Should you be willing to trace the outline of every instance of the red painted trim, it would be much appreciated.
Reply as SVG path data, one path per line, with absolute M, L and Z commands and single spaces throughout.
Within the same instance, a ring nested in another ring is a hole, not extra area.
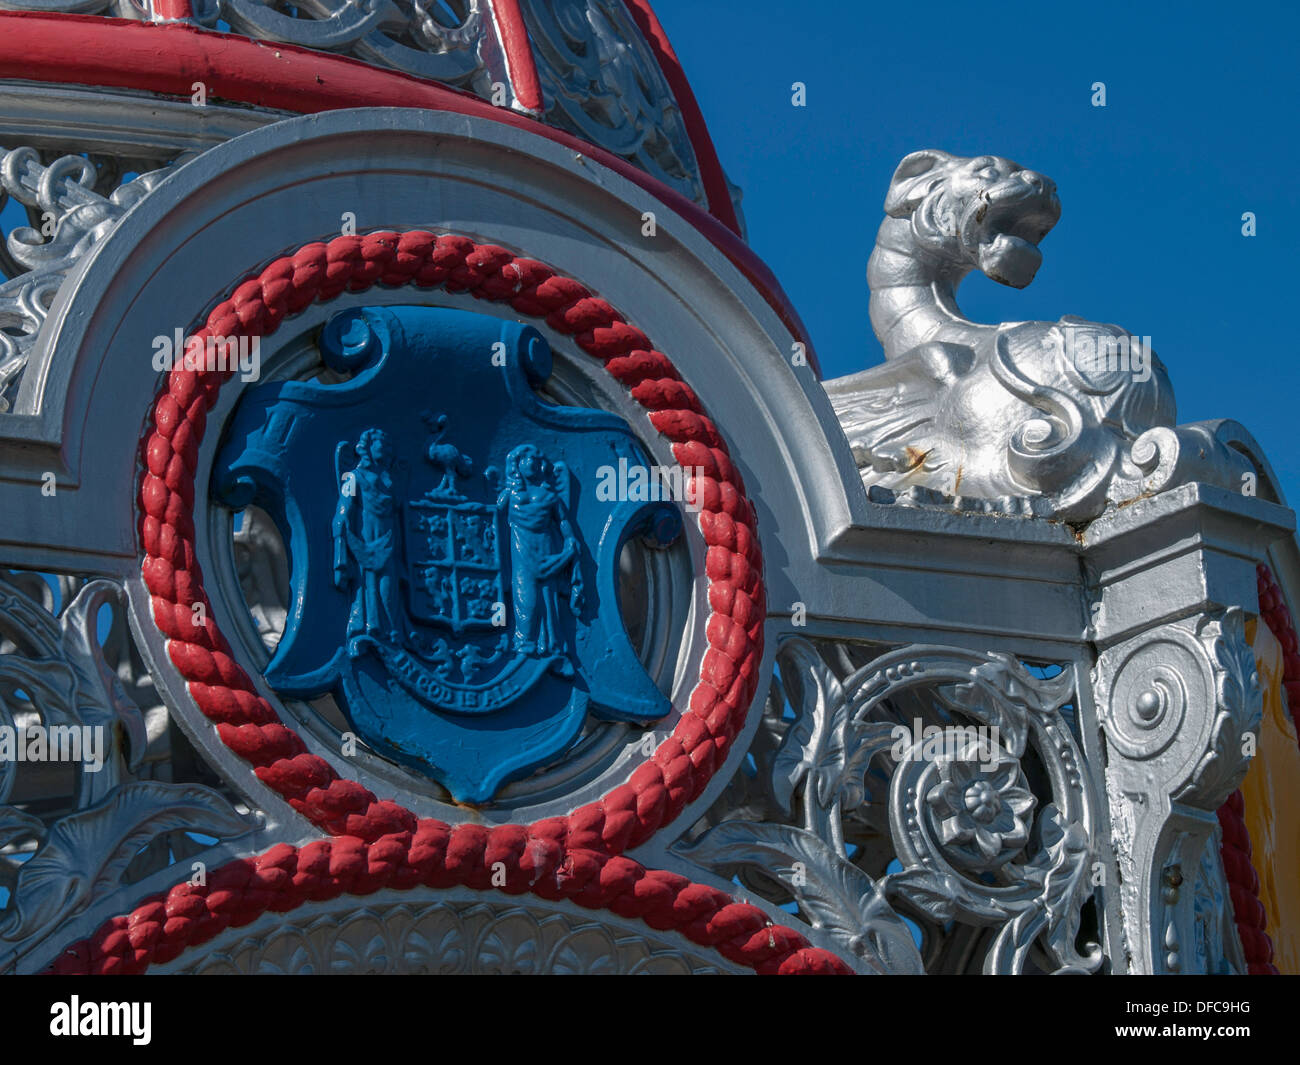
M 530 39 L 523 19 L 518 0 L 493 0 L 491 10 L 496 23 L 505 56 L 513 93 L 520 105 L 539 115 L 543 110 L 544 103 Z
M 696 156 L 711 213 L 739 236 L 740 226 L 722 168 L 701 110 L 679 61 L 648 0 L 623 0 L 642 34 L 653 51 L 678 104 Z
M 770 269 L 729 227 L 691 201 L 612 153 L 511 110 L 494 107 L 473 95 L 345 57 L 203 30 L 184 24 L 154 24 L 93 16 L 0 12 L 0 78 L 119 87 L 189 97 L 194 81 L 204 81 L 210 98 L 304 113 L 370 106 L 415 107 L 474 116 L 532 132 L 577 151 L 630 180 L 681 215 L 722 252 L 754 284 L 793 335 L 806 345 L 810 367 L 821 376 L 805 327 Z
M 155 15 L 163 19 L 186 20 L 193 20 L 193 14 L 191 0 L 154 0 L 153 7 Z

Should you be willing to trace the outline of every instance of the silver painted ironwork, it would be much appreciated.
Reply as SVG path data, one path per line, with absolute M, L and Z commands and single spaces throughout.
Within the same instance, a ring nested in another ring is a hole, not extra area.
M 1192 939 L 1179 949 L 1185 957 L 1179 961 L 1187 972 L 1223 975 L 1241 975 L 1247 972 L 1240 942 L 1233 921 L 1233 906 L 1220 853 L 1222 834 L 1217 825 L 1201 848 L 1200 862 L 1184 891 L 1192 898 Z M 1167 888 L 1162 885 L 1162 894 Z
M 39 226 L 18 227 L 7 236 L 6 249 L 13 261 L 26 271 L 0 285 L 0 413 L 14 410 L 20 385 L 35 338 L 61 285 L 81 257 L 111 230 L 129 207 L 149 193 L 167 174 L 156 170 L 123 181 L 106 196 L 95 190 L 102 177 L 94 162 L 82 156 L 67 155 L 45 165 L 36 149 L 28 146 L 5 151 L 0 161 L 0 187 L 5 195 L 25 205 L 40 219 Z
M 219 937 L 200 960 L 182 958 L 161 970 L 181 974 L 279 973 L 493 975 L 565 974 L 580 975 L 682 975 L 744 972 L 715 953 L 703 951 L 680 935 L 655 932 L 643 924 L 593 915 L 570 904 L 548 904 L 532 898 L 504 903 L 464 889 L 441 892 L 436 900 L 413 903 L 402 893 L 384 892 L 367 898 L 362 906 L 347 898 L 267 918 Z
M 634 26 L 622 0 L 532 0 L 522 5 L 538 62 L 538 70 L 547 107 L 546 120 L 623 157 L 696 202 L 706 202 L 696 159 L 676 101 L 652 53 Z
M 148 686 L 132 681 L 135 666 L 119 646 L 116 667 L 108 659 L 112 631 L 123 623 L 121 587 L 106 580 L 60 582 L 76 596 L 55 617 L 50 586 L 35 574 L 0 576 L 0 728 L 19 742 L 39 734 L 50 747 L 75 732 L 85 739 L 64 749 L 78 752 L 79 760 L 0 760 L 0 882 L 9 899 L 0 916 L 0 971 L 5 971 L 96 903 L 134 892 L 137 880 L 211 848 L 194 838 L 237 839 L 257 827 L 218 791 L 206 785 L 152 779 L 162 758 L 171 762 L 162 718 L 133 694 Z M 103 610 L 114 616 L 104 646 L 99 635 Z M 43 814 L 31 813 L 34 800 Z
M 1236 607 L 1219 615 L 1158 627 L 1109 649 L 1097 662 L 1095 682 L 1102 726 L 1112 753 L 1105 774 L 1123 894 L 1126 944 L 1135 961 L 1155 972 L 1203 971 L 1217 958 L 1205 956 L 1217 939 L 1197 930 L 1195 885 L 1182 886 L 1201 873 L 1202 852 L 1219 841 L 1215 812 L 1243 779 L 1250 760 L 1243 737 L 1259 734 L 1261 699 L 1253 653 L 1245 638 L 1242 611 Z M 1185 948 L 1198 943 L 1196 967 L 1189 966 Z
M 0 9 L 114 16 L 154 22 L 182 21 L 201 29 L 220 29 L 257 39 L 348 55 L 366 63 L 467 90 L 492 104 L 530 113 L 517 97 L 491 0 L 305 0 L 290 7 L 272 0 L 194 0 L 192 18 L 177 20 L 156 13 L 151 0 L 0 0 Z M 625 159 L 702 206 L 708 206 L 702 176 L 675 97 L 653 53 L 620 0 L 520 0 L 543 95 L 541 118 Z M 730 194 L 739 217 L 740 190 L 728 182 Z
M 796 716 L 787 725 L 779 718 L 785 699 L 769 701 L 767 733 L 784 732 L 779 742 L 761 741 L 755 757 L 763 801 L 709 812 L 710 828 L 679 852 L 718 872 L 743 866 L 780 885 L 775 898 L 793 897 L 814 926 L 825 928 L 844 949 L 880 972 L 922 972 L 925 964 L 899 914 L 926 921 L 922 944 L 930 954 L 949 935 L 945 922 L 991 930 L 982 947 L 985 973 L 1021 972 L 1033 953 L 1049 971 L 1092 972 L 1103 960 L 1096 942 L 1081 956 L 1075 948 L 1081 906 L 1092 896 L 1098 816 L 1077 746 L 1061 710 L 1076 694 L 1072 670 L 1043 680 L 1010 655 L 911 645 L 879 656 L 842 677 L 832 665 L 841 650 L 796 638 L 783 644 L 778 655 L 781 679 Z M 1028 755 L 1046 770 L 1048 783 L 1041 797 L 1030 790 L 1020 761 Z M 759 812 L 771 821 L 740 820 Z
M 1272 504 L 1248 504 L 1246 496 L 1193 484 L 1118 511 L 1092 523 L 1084 533 L 1085 561 L 1091 598 L 1089 636 L 1099 653 L 1092 671 L 1098 725 L 1106 739 L 1105 775 L 1112 836 L 1122 888 L 1123 951 L 1130 972 L 1244 971 L 1240 945 L 1231 929 L 1221 934 L 1203 912 L 1207 898 L 1225 892 L 1216 848 L 1221 838 L 1215 812 L 1240 783 L 1251 760 L 1260 725 L 1261 701 L 1254 655 L 1245 635 L 1246 613 L 1254 613 L 1255 558 L 1263 557 L 1281 529 L 1256 523 Z M 1288 535 L 1279 554 L 1284 566 L 1295 541 Z M 1222 430 L 1225 437 L 1241 438 L 1242 432 Z M 1283 511 L 1282 530 L 1294 528 Z
M 119 160 L 118 171 L 144 173 L 287 116 L 279 110 L 230 106 L 209 100 L 205 107 L 194 107 L 188 99 L 146 97 L 135 91 L 109 88 L 89 89 L 83 86 L 0 82 L 0 144 L 21 144 L 61 154 L 87 154 Z
M 374 228 L 437 227 L 444 218 L 589 283 L 671 355 L 713 417 L 753 495 L 767 587 L 763 688 L 717 774 L 677 820 L 629 856 L 742 896 L 862 972 L 1243 971 L 1213 812 L 1245 770 L 1242 736 L 1258 726 L 1259 694 L 1242 622 L 1256 611 L 1254 564 L 1267 559 L 1287 589 L 1300 589 L 1294 521 L 1256 444 L 1236 422 L 1176 427 L 1162 367 L 1144 381 L 1104 374 L 1085 389 L 1061 363 L 1065 327 L 1081 322 L 980 327 L 947 310 L 945 286 L 973 268 L 1026 284 L 1053 210 L 1046 182 L 997 160 L 979 168 L 924 152 L 896 182 L 873 268 L 873 311 L 890 359 L 828 389 L 787 357 L 794 338 L 750 282 L 696 230 L 659 203 L 661 247 L 624 236 L 652 201 L 632 183 L 538 136 L 482 120 L 393 109 L 288 119 L 160 107 L 145 120 L 107 90 L 59 144 L 35 140 L 59 93 L 45 86 L 23 99 L 35 145 L 68 153 L 80 135 L 121 161 L 185 162 L 115 190 L 104 169 L 19 149 L 5 159 L 19 201 L 56 217 L 52 239 L 19 238 L 13 284 L 59 266 L 28 334 L 16 408 L 0 420 L 0 567 L 33 571 L 0 577 L 0 718 L 113 724 L 112 764 L 96 775 L 0 765 L 1 969 L 35 971 L 102 922 L 186 878 L 191 857 L 212 864 L 321 835 L 227 749 L 193 703 L 152 620 L 135 537 L 140 421 L 159 384 L 149 341 L 193 325 L 249 269 L 333 233 L 348 209 Z M 421 889 L 314 904 L 234 930 L 162 967 L 164 971 L 734 971 L 721 955 L 636 922 L 539 900 Z M 282 542 L 251 509 L 238 530 L 199 493 L 194 547 L 214 610 L 240 664 L 257 678 L 283 626 L 287 576 Z M 676 560 L 624 559 L 624 613 L 648 670 L 679 706 L 699 674 L 711 605 L 699 585 L 707 546 L 693 525 Z M 568 812 L 618 784 L 677 724 L 676 714 L 643 736 L 619 725 L 515 790 L 489 818 L 525 821 Z M 262 691 L 315 755 L 422 816 L 467 817 L 424 780 L 368 751 L 340 755 L 341 718 L 327 700 L 282 703 Z M 362 301 L 464 306 L 453 293 L 381 289 L 303 311 L 264 344 L 266 374 L 290 379 L 319 373 L 313 337 L 330 312 Z M 642 426 L 645 413 L 572 343 L 542 324 L 558 360 L 550 399 L 611 410 Z M 205 484 L 222 426 L 239 396 L 233 383 L 210 412 L 196 483 Z M 1007 417 L 1013 428 L 963 438 L 958 412 L 986 428 Z M 647 430 L 643 442 L 657 461 L 672 462 L 667 443 Z M 1258 474 L 1257 496 L 1237 491 L 1240 471 Z M 916 722 L 944 740 L 928 754 Z M 943 483 L 963 454 L 960 492 Z M 908 444 L 936 451 L 909 467 Z M 348 149 L 366 132 L 365 159 Z
M 278 4 L 264 0 L 214 0 L 199 16 L 200 23 L 211 28 L 222 19 L 238 34 L 319 50 L 344 52 L 367 62 L 464 88 L 502 105 L 514 99 L 494 98 L 497 85 L 503 94 L 511 91 L 500 43 L 493 28 L 488 0 L 452 0 L 439 6 L 420 0 L 306 0 L 287 12 Z M 447 22 L 448 12 L 454 12 L 457 18 Z

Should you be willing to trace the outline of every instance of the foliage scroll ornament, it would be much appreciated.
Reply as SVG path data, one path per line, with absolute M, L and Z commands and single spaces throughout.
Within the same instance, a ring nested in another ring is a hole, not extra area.
M 11 967 L 20 955 L 100 900 L 128 887 L 152 843 L 161 841 L 163 853 L 184 848 L 171 834 L 200 833 L 215 839 L 237 838 L 255 827 L 218 792 L 207 786 L 146 779 L 151 770 L 150 749 L 164 736 L 128 690 L 130 662 L 121 665 L 124 676 L 108 662 L 97 631 L 101 609 L 121 610 L 121 588 L 106 580 L 63 579 L 61 592 L 72 599 L 56 616 L 51 587 L 37 574 L 6 574 L 0 581 L 0 629 L 5 643 L 0 658 L 0 726 L 9 734 L 59 736 L 58 730 L 96 733 L 102 740 L 94 759 L 57 766 L 71 774 L 63 801 L 42 817 L 25 808 L 22 797 L 31 793 L 26 773 L 47 771 L 49 762 L 35 766 L 6 759 L 0 766 L 0 848 L 5 849 L 3 882 L 11 894 L 0 914 L 0 968 Z
M 1213 849 L 1220 833 L 1213 814 L 1229 799 L 1245 775 L 1261 722 L 1262 700 L 1252 646 L 1246 637 L 1244 612 L 1235 608 L 1159 626 L 1104 651 L 1095 668 L 1093 685 L 1109 753 L 1105 778 L 1112 811 L 1112 834 L 1119 867 L 1127 948 L 1145 972 L 1178 972 L 1188 970 L 1187 951 L 1200 952 L 1210 940 L 1197 924 L 1195 883 L 1205 849 Z M 1236 950 L 1213 955 L 1231 963 Z
M 1010 655 L 914 645 L 881 656 L 841 679 L 812 642 L 793 638 L 778 651 L 781 678 L 795 715 L 775 750 L 759 767 L 768 779 L 746 808 L 772 819 L 796 818 L 802 827 L 752 821 L 725 820 L 678 850 L 719 873 L 745 867 L 778 877 L 810 919 L 876 972 L 920 972 L 921 960 L 895 906 L 940 923 L 953 921 L 994 930 L 982 962 L 985 973 L 1023 973 L 1034 950 L 1038 964 L 1055 971 L 1090 972 L 1099 968 L 1103 953 L 1095 942 L 1077 948 L 1081 909 L 1091 896 L 1096 816 L 1079 749 L 1062 710 L 1073 696 L 1073 676 L 1038 677 Z M 844 831 L 848 818 L 876 819 L 885 811 L 892 851 L 902 869 L 874 880 L 850 854 Z M 1031 765 L 1047 801 L 1041 802 L 1025 779 Z M 916 736 L 915 723 L 923 711 L 938 723 Z
M 32 413 L 18 409 L 19 388 L 38 334 L 58 291 L 88 250 L 107 236 L 131 206 L 145 197 L 168 173 L 163 168 L 123 181 L 112 164 L 102 170 L 88 157 L 67 154 L 46 165 L 37 149 L 27 146 L 6 151 L 0 148 L 0 207 L 8 197 L 24 205 L 39 225 L 16 227 L 7 237 L 5 250 L 17 274 L 0 284 L 0 412 Z

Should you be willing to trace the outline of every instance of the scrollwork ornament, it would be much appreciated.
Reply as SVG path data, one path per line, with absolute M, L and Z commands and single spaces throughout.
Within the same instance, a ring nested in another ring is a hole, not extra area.
M 1114 843 L 1120 871 L 1125 931 L 1135 970 L 1151 972 L 1188 971 L 1187 951 L 1208 950 L 1195 892 L 1184 887 L 1184 879 L 1196 873 L 1219 831 L 1213 814 L 1239 785 L 1249 765 L 1251 747 L 1246 738 L 1259 730 L 1263 704 L 1253 651 L 1246 637 L 1244 612 L 1235 608 L 1163 625 L 1104 651 L 1095 668 L 1094 687 L 1110 754 L 1106 770 Z
M 1213 666 L 1215 707 L 1207 748 L 1198 760 L 1189 778 L 1175 793 L 1176 800 L 1216 811 L 1240 785 L 1249 766 L 1245 740 L 1248 735 L 1258 737 L 1262 719 L 1262 696 L 1253 649 L 1246 637 L 1243 611 L 1235 608 L 1225 612 L 1221 619 L 1202 618 L 1196 630 Z
M 1096 670 L 1095 685 L 1108 742 L 1129 762 L 1161 762 L 1157 775 L 1177 801 L 1206 810 L 1216 810 L 1240 783 L 1249 762 L 1243 741 L 1248 732 L 1257 734 L 1262 714 L 1262 700 L 1252 648 L 1245 636 L 1244 613 L 1237 607 L 1218 615 L 1162 627 L 1107 652 Z
M 697 203 L 706 202 L 696 159 L 676 101 L 653 56 L 619 0 L 550 0 L 525 6 L 524 14 L 537 54 L 539 75 L 548 106 L 547 119 L 626 159 Z
M 1055 971 L 1095 972 L 1103 960 L 1099 944 L 1076 948 L 1081 909 L 1092 893 L 1095 810 L 1081 770 L 1082 758 L 1061 709 L 1074 698 L 1073 673 L 1037 677 L 1011 655 L 916 645 L 889 652 L 841 678 L 815 643 L 792 638 L 777 653 L 781 679 L 795 713 L 771 761 L 771 794 L 781 817 L 801 818 L 803 826 L 725 820 L 679 851 L 723 876 L 738 870 L 776 879 L 808 919 L 869 969 L 907 972 L 918 962 L 897 937 L 898 905 L 938 923 L 953 921 L 993 931 L 983 954 L 985 972 L 1022 972 L 1038 947 Z M 901 870 L 876 881 L 854 862 L 845 838 L 845 817 L 873 817 L 882 809 Z M 1048 777 L 1050 795 L 1043 801 L 1030 787 L 1021 761 L 1030 754 Z M 921 707 L 938 723 L 915 735 Z
M 108 580 L 60 580 L 60 592 L 72 600 L 55 616 L 52 587 L 36 574 L 9 574 L 0 579 L 0 627 L 5 649 L 0 656 L 0 724 L 7 742 L 30 744 L 38 734 L 48 751 L 38 763 L 7 757 L 0 761 L 0 804 L 32 790 L 27 774 L 48 771 L 53 757 L 67 772 L 66 794 L 50 793 L 43 816 L 17 805 L 0 805 L 0 847 L 30 841 L 22 862 L 4 872 L 10 896 L 0 916 L 0 964 L 6 964 L 98 901 L 128 884 L 127 869 L 138 865 L 143 850 L 161 838 L 195 832 L 223 839 L 244 835 L 255 827 L 210 786 L 133 779 L 146 771 L 153 734 L 145 713 L 124 687 L 134 668 L 129 659 L 116 669 L 108 663 L 101 640 L 100 612 L 122 610 L 122 588 Z
M 786 825 L 730 821 L 716 826 L 694 843 L 677 847 L 678 852 L 706 867 L 722 872 L 744 866 L 763 871 L 790 888 L 814 927 L 826 931 L 839 948 L 878 974 L 922 973 L 922 961 L 907 927 L 893 910 L 875 881 L 810 832 Z
M 0 285 L 0 412 L 17 411 L 19 386 L 38 335 L 56 295 L 73 268 L 93 246 L 109 234 L 130 207 L 149 193 L 167 175 L 165 170 L 150 171 L 120 185 L 106 196 L 95 190 L 101 176 L 93 161 L 78 155 L 64 156 L 47 165 L 42 163 L 40 154 L 33 147 L 18 147 L 0 155 L 0 186 L 6 194 L 45 217 L 42 229 L 20 226 L 7 235 L 8 254 L 27 271 Z

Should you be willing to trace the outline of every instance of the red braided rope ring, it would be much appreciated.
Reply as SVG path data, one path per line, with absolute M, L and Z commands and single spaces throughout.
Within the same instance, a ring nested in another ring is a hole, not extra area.
M 444 888 L 459 885 L 488 891 L 496 861 L 506 866 L 506 884 L 496 889 L 508 895 L 532 894 L 548 900 L 569 900 L 589 910 L 607 909 L 623 917 L 639 919 L 656 930 L 674 930 L 763 975 L 847 974 L 849 967 L 832 953 L 807 946 L 807 940 L 791 929 L 770 924 L 765 911 L 733 900 L 727 893 L 667 871 L 651 870 L 628 858 L 597 851 L 565 848 L 555 840 L 529 834 L 519 825 L 491 829 L 423 820 L 411 831 L 389 834 L 371 842 L 348 836 L 320 840 L 299 848 L 282 843 L 261 855 L 232 862 L 211 873 L 204 887 L 183 883 L 145 900 L 130 914 L 109 919 L 89 938 L 68 949 L 47 971 L 56 974 L 137 974 L 206 942 L 227 929 L 246 926 L 267 912 L 285 913 L 312 901 L 326 901 L 345 894 L 365 896 L 382 889 Z
M 490 888 L 493 864 L 505 868 L 508 894 L 526 892 L 643 918 L 653 927 L 676 930 L 762 972 L 849 972 L 844 962 L 788 929 L 771 926 L 763 912 L 722 892 L 616 856 L 644 841 L 701 793 L 742 727 L 759 679 L 765 607 L 755 513 L 719 433 L 671 362 L 604 300 L 542 263 L 461 236 L 412 231 L 375 233 L 310 244 L 272 263 L 215 308 L 195 337 L 267 336 L 306 306 L 378 285 L 434 287 L 505 303 L 569 336 L 629 389 L 683 466 L 703 468 L 703 480 L 692 478 L 707 554 L 710 613 L 700 678 L 674 731 L 624 785 L 567 816 L 494 828 L 420 820 L 396 802 L 379 800 L 359 783 L 342 778 L 285 726 L 236 661 L 212 616 L 194 546 L 193 510 L 198 447 L 219 389 L 231 372 L 173 368 L 153 408 L 153 425 L 141 445 L 146 468 L 140 488 L 142 572 L 169 656 L 225 744 L 253 765 L 257 776 L 333 839 L 296 850 L 285 845 L 220 868 L 203 889 L 184 884 L 103 925 L 92 938 L 70 949 L 53 967 L 58 972 L 134 972 L 174 957 L 227 927 L 245 925 L 267 910 L 282 912 L 313 899 L 419 885 Z M 203 604 L 204 625 L 193 625 L 195 603 Z
M 310 304 L 377 285 L 437 287 L 511 305 L 522 314 L 539 317 L 599 359 L 649 413 L 650 423 L 672 442 L 673 455 L 683 466 L 703 469 L 703 483 L 696 484 L 709 583 L 708 645 L 698 682 L 674 731 L 624 785 L 562 820 L 565 839 L 573 848 L 617 853 L 643 842 L 701 793 L 744 723 L 762 657 L 765 604 L 755 514 L 718 431 L 672 363 L 605 301 L 541 263 L 460 236 L 415 231 L 339 237 L 326 244 L 312 244 L 272 263 L 213 310 L 199 336 L 267 335 Z M 414 816 L 338 775 L 328 762 L 312 754 L 259 695 L 213 620 L 194 549 L 194 476 L 207 413 L 229 372 L 176 369 L 153 407 L 153 428 L 143 441 L 147 468 L 140 489 L 143 574 L 168 651 L 199 708 L 216 724 L 222 741 L 254 766 L 258 777 L 325 832 L 373 840 L 387 833 L 413 830 Z M 193 625 L 195 603 L 203 603 L 204 626 Z

